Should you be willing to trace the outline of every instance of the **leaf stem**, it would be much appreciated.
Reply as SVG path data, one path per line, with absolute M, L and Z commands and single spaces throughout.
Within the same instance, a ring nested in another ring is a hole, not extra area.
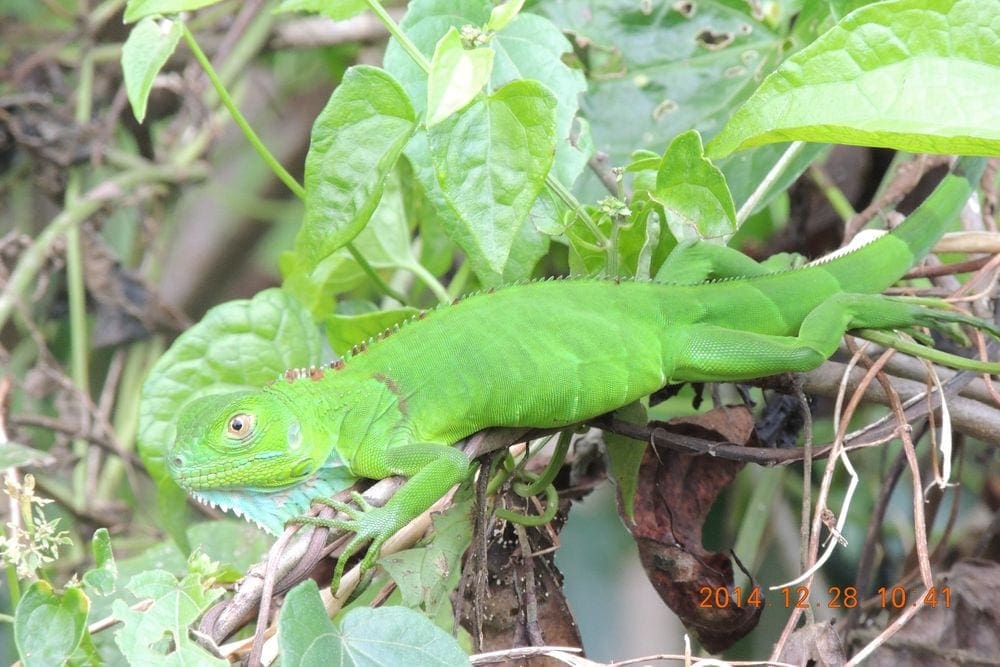
M 306 190 L 284 167 L 265 146 L 238 108 L 213 66 L 198 44 L 193 34 L 186 25 L 182 25 L 184 38 L 190 49 L 210 80 L 221 102 L 241 130 L 248 141 L 272 171 L 298 199 L 305 200 Z M 345 246 L 362 269 L 375 283 L 382 292 L 402 303 L 406 303 L 405 297 L 394 290 L 381 278 L 370 264 L 356 249 L 353 244 L 349 243 Z
M 585 225 L 595 238 L 601 250 L 607 252 L 610 247 L 608 239 L 601 231 L 598 226 L 581 204 L 569 190 L 550 172 L 546 177 L 545 182 L 550 192 L 562 201 L 583 221 Z
M 441 303 L 449 303 L 452 299 L 448 292 L 440 282 L 422 265 L 418 261 L 406 267 L 420 279 L 431 291 Z
M 399 302 L 399 303 L 406 306 L 408 302 L 406 297 L 388 285 L 356 248 L 353 244 L 349 242 L 344 246 L 366 274 L 379 288 L 383 293 Z
M 448 285 L 447 295 L 452 299 L 461 295 L 465 289 L 471 270 L 471 263 L 464 260 L 454 273 Z
M 378 0 L 365 0 L 366 4 L 400 45 L 423 71 L 426 75 L 430 70 L 430 62 L 402 30 L 396 22 L 391 17 Z
M 88 324 L 86 312 L 86 291 L 84 283 L 80 225 L 84 222 L 82 218 L 67 228 L 65 233 L 66 247 L 65 251 L 67 288 L 69 312 L 70 358 L 70 372 L 73 383 L 79 392 L 85 396 L 90 396 L 88 341 Z M 73 470 L 73 505 L 78 508 L 87 506 L 86 472 L 89 466 L 88 445 L 83 439 L 74 439 L 73 450 L 78 460 Z M 68 206 L 75 199 L 80 189 L 82 175 L 77 169 L 69 174 L 66 192 L 66 202 Z
M 16 609 L 21 597 L 19 578 L 17 574 L 15 565 L 9 564 L 5 567 L 10 601 L 10 605 L 12 609 Z M 0 535 L 4 534 L 0 531 Z
M 824 170 L 815 164 L 810 166 L 808 172 L 809 176 L 820 189 L 823 194 L 832 207 L 846 225 L 853 218 L 856 212 L 850 202 L 844 194 L 831 179 Z
M 128 349 L 125 364 L 117 390 L 118 397 L 112 427 L 122 451 L 134 451 L 138 426 L 140 389 L 154 362 L 164 351 L 163 337 L 158 336 Z M 122 458 L 115 457 L 108 459 L 102 471 L 97 487 L 97 498 L 110 498 L 123 477 L 128 471 Z
M 793 141 L 765 176 L 740 208 L 736 216 L 736 224 L 737 230 L 752 213 L 761 199 L 805 146 L 805 141 Z
M 305 199 L 305 189 L 283 166 L 264 145 L 240 111 L 205 54 L 197 43 L 193 35 L 186 25 L 182 25 L 183 33 L 185 40 L 196 59 L 202 67 L 219 96 L 221 102 L 258 154 L 281 181 L 285 184 L 288 189 L 300 199 Z
M 611 227 L 611 232 L 607 242 L 607 275 L 615 278 L 619 277 L 618 254 L 619 242 L 620 224 L 618 215 L 610 215 Z

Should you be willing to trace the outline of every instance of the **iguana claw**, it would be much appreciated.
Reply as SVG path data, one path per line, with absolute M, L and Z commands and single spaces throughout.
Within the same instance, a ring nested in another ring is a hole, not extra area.
M 323 497 L 314 499 L 315 502 L 332 508 L 349 518 L 345 519 L 304 516 L 294 517 L 289 523 L 308 525 L 355 533 L 354 537 L 343 547 L 337 561 L 331 583 L 331 591 L 337 592 L 348 560 L 370 539 L 371 543 L 359 564 L 361 572 L 371 569 L 377 560 L 382 545 L 394 531 L 394 523 L 392 513 L 384 507 L 378 507 L 371 504 L 359 493 L 351 492 L 351 499 L 357 507 L 341 501 Z

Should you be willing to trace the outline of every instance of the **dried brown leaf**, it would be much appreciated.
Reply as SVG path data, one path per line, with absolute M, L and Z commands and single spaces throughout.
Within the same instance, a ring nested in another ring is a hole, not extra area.
M 733 586 L 733 566 L 728 556 L 707 551 L 702 544 L 702 530 L 705 519 L 720 492 L 728 485 L 743 466 L 740 462 L 718 459 L 707 455 L 693 456 L 663 449 L 648 448 L 641 468 L 635 506 L 634 522 L 628 523 L 638 546 L 641 561 L 651 582 L 661 597 L 707 650 L 714 652 L 723 650 L 756 627 L 763 605 L 736 607 L 735 597 L 730 598 L 731 604 L 705 604 L 706 593 Z M 745 407 L 717 409 L 703 415 L 672 420 L 666 427 L 675 432 L 725 443 L 747 444 L 753 433 L 753 417 Z

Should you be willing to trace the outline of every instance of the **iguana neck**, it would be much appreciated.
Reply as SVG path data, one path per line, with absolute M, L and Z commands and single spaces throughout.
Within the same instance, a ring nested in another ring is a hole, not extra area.
M 363 372 L 360 363 L 349 369 L 338 363 L 335 368 L 292 369 L 263 390 L 290 408 L 297 417 L 301 431 L 299 445 L 321 463 L 315 472 L 305 480 L 284 488 L 272 489 L 202 489 L 190 492 L 200 501 L 210 506 L 233 512 L 256 523 L 273 534 L 280 534 L 289 520 L 307 513 L 314 497 L 331 497 L 354 484 L 361 474 L 352 469 L 351 462 L 360 448 L 371 445 L 372 440 L 386 437 L 399 420 L 398 410 L 393 414 L 395 402 L 387 386 Z
M 303 426 L 303 437 L 308 446 L 325 450 L 324 460 L 328 456 L 341 458 L 350 467 L 357 451 L 374 443 L 390 443 L 406 420 L 406 400 L 400 396 L 398 387 L 385 370 L 373 367 L 366 358 L 357 358 L 355 363 L 334 362 L 326 367 L 293 370 L 265 389 L 297 413 Z

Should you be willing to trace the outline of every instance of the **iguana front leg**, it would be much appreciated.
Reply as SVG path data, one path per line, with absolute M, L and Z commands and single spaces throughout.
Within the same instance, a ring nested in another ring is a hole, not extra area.
M 342 502 L 325 498 L 316 498 L 315 501 L 330 506 L 346 515 L 348 519 L 328 519 L 304 516 L 292 519 L 292 523 L 320 526 L 356 533 L 339 555 L 331 585 L 333 591 L 337 590 L 348 559 L 368 541 L 372 541 L 360 564 L 363 572 L 374 565 L 382 545 L 388 538 L 430 507 L 455 485 L 463 481 L 468 473 L 470 462 L 466 455 L 453 447 L 437 443 L 414 443 L 360 454 L 351 469 L 359 476 L 377 478 L 399 475 L 410 477 L 383 507 L 372 506 L 358 494 L 352 495 L 357 508 Z

